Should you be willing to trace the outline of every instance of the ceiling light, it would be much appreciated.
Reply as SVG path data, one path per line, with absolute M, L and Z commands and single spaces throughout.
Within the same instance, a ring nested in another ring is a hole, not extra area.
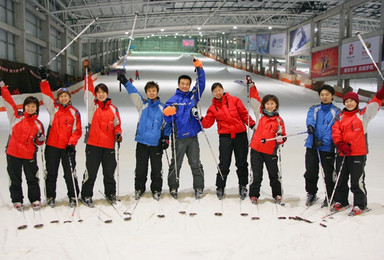
M 129 33 L 130 32 L 125 32 L 125 35 L 128 35 Z
M 159 31 L 163 32 L 165 30 L 163 28 Z
M 233 26 L 233 29 L 237 29 L 237 26 Z
M 273 28 L 270 26 L 267 28 L 270 30 Z

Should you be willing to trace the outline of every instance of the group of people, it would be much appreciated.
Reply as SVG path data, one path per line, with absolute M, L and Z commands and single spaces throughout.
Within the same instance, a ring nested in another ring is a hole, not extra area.
M 273 196 L 277 204 L 282 202 L 281 170 L 278 165 L 280 147 L 286 140 L 285 124 L 279 113 L 279 100 L 275 95 L 267 94 L 261 99 L 255 85 L 250 76 L 245 79 L 249 92 L 249 100 L 255 116 L 255 121 L 240 99 L 225 92 L 222 83 L 216 82 L 210 87 L 213 95 L 212 104 L 203 117 L 199 103 L 205 89 L 206 81 L 202 61 L 193 59 L 197 76 L 196 84 L 191 90 L 192 78 L 187 75 L 179 76 L 177 92 L 163 104 L 159 96 L 159 85 L 153 81 L 147 82 L 144 88 L 145 98 L 127 78 L 123 70 L 118 71 L 117 78 L 126 89 L 139 114 L 139 118 L 135 136 L 136 146 L 136 163 L 134 183 L 135 199 L 140 199 L 146 189 L 149 162 L 151 166 L 151 180 L 150 189 L 154 199 L 159 200 L 163 188 L 162 163 L 163 152 L 171 145 L 171 157 L 167 180 L 171 196 L 177 200 L 181 167 L 186 154 L 192 174 L 195 199 L 201 199 L 204 191 L 204 171 L 200 156 L 198 133 L 216 122 L 219 136 L 219 162 L 217 166 L 216 189 L 218 200 L 223 199 L 233 153 L 235 157 L 238 179 L 239 197 L 243 200 L 248 196 L 253 204 L 258 204 L 263 176 L 263 164 L 267 169 Z M 100 163 L 103 168 L 104 194 L 111 203 L 116 203 L 116 181 L 114 176 L 116 165 L 115 145 L 123 141 L 119 110 L 108 96 L 108 88 L 103 82 L 94 87 L 90 65 L 87 60 L 82 63 L 85 72 L 84 99 L 87 106 L 87 124 L 85 136 L 86 148 L 86 167 L 80 192 L 75 169 L 76 144 L 82 133 L 79 111 L 71 103 L 71 93 L 65 88 L 59 89 L 55 100 L 46 79 L 47 71 L 45 67 L 39 67 L 43 100 L 50 116 L 49 128 L 46 136 L 42 123 L 38 120 L 39 102 L 34 96 L 26 97 L 23 106 L 23 112 L 19 112 L 4 82 L 0 79 L 1 93 L 4 100 L 12 130 L 7 146 L 7 169 L 11 181 L 10 190 L 12 202 L 16 208 L 22 207 L 23 197 L 21 186 L 22 166 L 28 183 L 28 197 L 34 208 L 40 207 L 40 193 L 36 155 L 37 147 L 46 143 L 45 152 L 46 171 L 45 176 L 46 198 L 47 204 L 54 208 L 56 195 L 56 185 L 59 165 L 61 160 L 70 205 L 75 206 L 78 196 L 88 207 L 93 207 L 93 189 Z M 345 107 L 342 111 L 333 104 L 334 90 L 330 85 L 323 85 L 319 91 L 320 104 L 310 107 L 307 116 L 307 133 L 305 161 L 305 187 L 307 194 L 306 206 L 314 204 L 318 199 L 317 195 L 320 163 L 326 188 L 326 196 L 323 205 L 332 205 L 335 211 L 348 205 L 348 180 L 351 175 L 351 187 L 354 197 L 352 213 L 358 215 L 368 207 L 364 177 L 364 172 L 367 150 L 366 136 L 368 123 L 377 113 L 384 98 L 384 86 L 363 110 L 359 108 L 359 99 L 357 93 L 349 92 L 342 98 Z M 248 180 L 248 156 L 249 146 L 252 181 Z M 247 127 L 253 132 L 250 142 Z

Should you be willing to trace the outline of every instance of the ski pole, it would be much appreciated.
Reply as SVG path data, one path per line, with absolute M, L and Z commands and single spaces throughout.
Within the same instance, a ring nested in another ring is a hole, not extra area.
M 330 203 L 331 201 L 329 200 L 327 188 L 325 177 L 324 169 L 322 165 L 322 162 L 320 152 L 318 148 L 317 149 L 318 159 L 320 164 L 321 170 L 321 172 L 323 180 L 325 191 L 326 198 L 328 206 L 328 210 L 330 211 Z
M 43 177 L 45 181 L 47 177 L 47 171 L 45 165 L 45 161 L 44 157 L 43 148 L 44 147 L 40 146 L 41 158 L 42 167 L 43 171 Z M 46 200 L 47 198 L 47 192 L 46 183 L 44 180 L 44 193 Z
M 76 210 L 79 218 L 78 222 L 82 222 L 83 220 L 81 219 L 79 207 L 78 197 L 75 180 L 76 169 L 74 167 L 74 163 L 73 163 L 71 154 L 68 152 L 67 154 L 71 171 L 71 175 L 73 186 L 75 196 L 76 206 L 72 214 L 72 216 L 74 215 L 74 211 Z
M 357 32 L 356 34 L 360 41 L 363 47 L 367 54 L 370 58 L 373 64 L 377 70 L 379 74 L 380 75 L 382 80 L 384 81 L 384 78 L 382 73 L 381 72 L 381 71 L 374 60 L 372 56 L 363 39 L 361 35 L 360 36 L 360 32 Z
M 119 190 L 119 171 L 120 173 L 119 167 L 120 169 L 119 164 L 120 164 L 119 161 L 119 156 L 120 146 L 120 142 L 117 142 L 117 155 L 116 153 L 117 159 L 117 179 L 116 177 L 117 181 L 117 194 L 118 198 L 120 196 L 119 193 L 120 195 Z
M 127 51 L 126 50 L 126 55 L 124 60 L 123 69 L 124 71 L 126 66 L 128 56 L 129 54 L 129 52 L 132 40 L 133 40 L 134 28 L 135 28 L 136 20 L 138 15 L 139 14 L 135 13 L 135 16 L 132 28 L 132 32 L 130 37 L 128 38 L 130 39 Z
M 283 195 L 283 187 L 282 176 L 283 172 L 282 169 L 281 154 L 281 149 L 279 144 L 278 148 L 279 158 L 279 169 L 280 175 L 279 173 L 281 188 L 281 195 Z
M 164 149 L 165 153 L 168 165 L 170 167 L 171 164 L 170 163 L 168 155 L 166 148 L 165 151 Z
M 336 189 L 341 175 L 342 173 L 343 168 L 346 156 L 345 154 L 343 157 L 343 158 L 339 171 L 337 178 L 335 182 L 334 188 L 332 192 L 331 199 L 330 197 L 330 202 L 334 201 L 333 200 Z
M 93 21 L 84 28 L 77 36 L 62 49 L 55 57 L 51 59 L 52 60 L 48 62 L 46 66 L 47 67 L 63 52 L 76 40 L 93 24 L 98 18 L 97 16 Z
M 294 134 L 293 134 L 282 136 L 275 136 L 277 137 L 267 139 L 263 138 L 261 140 L 262 143 L 266 143 L 268 141 L 277 140 L 275 139 L 281 138 L 285 138 L 295 136 L 305 134 L 309 132 L 307 131 L 303 131 L 305 132 L 301 132 Z
M 172 115 L 172 129 L 173 145 L 173 150 L 174 166 L 175 173 L 176 177 L 176 181 L 178 181 L 179 180 L 177 164 L 177 160 L 176 145 L 176 137 L 175 128 L 176 120 L 174 119 L 174 115 Z
M 198 107 L 197 114 L 198 112 L 198 117 L 197 121 L 199 122 L 203 135 L 204 135 L 210 149 L 210 151 L 215 162 L 217 168 L 222 180 L 224 181 L 224 178 L 218 163 L 214 153 L 207 135 L 202 124 L 200 119 L 201 117 L 201 107 L 199 103 L 200 102 L 196 102 L 196 106 Z M 196 83 L 199 100 L 197 101 L 200 101 L 201 97 L 199 85 L 199 80 L 197 76 Z M 197 70 L 196 68 L 196 72 L 197 74 Z M 195 59 L 194 60 L 195 62 Z

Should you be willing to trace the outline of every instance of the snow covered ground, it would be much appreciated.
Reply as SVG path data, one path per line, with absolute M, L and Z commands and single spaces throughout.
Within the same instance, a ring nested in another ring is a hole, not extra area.
M 285 207 L 276 207 L 271 197 L 268 176 L 264 174 L 261 200 L 258 209 L 247 201 L 239 204 L 237 178 L 233 165 L 227 183 L 226 196 L 223 202 L 223 216 L 213 215 L 221 205 L 215 194 L 216 165 L 203 134 L 199 134 L 201 158 L 205 173 L 205 196 L 197 204 L 192 196 L 192 175 L 185 159 L 180 175 L 180 197 L 178 202 L 169 196 L 166 178 L 168 169 L 167 158 L 163 157 L 164 175 L 163 195 L 159 203 L 153 200 L 147 183 L 147 191 L 137 206 L 130 221 L 124 221 L 103 198 L 99 191 L 103 191 L 102 176 L 100 171 L 94 189 L 94 197 L 98 209 L 90 209 L 82 205 L 78 208 L 83 222 L 63 223 L 70 214 L 67 202 L 65 184 L 60 171 L 58 181 L 57 198 L 58 204 L 55 211 L 46 206 L 41 211 L 45 226 L 40 229 L 33 228 L 33 213 L 25 197 L 25 212 L 28 222 L 28 229 L 17 230 L 17 218 L 9 197 L 5 152 L 0 153 L 1 170 L 0 211 L 1 220 L 0 227 L 0 259 L 201 259 L 384 259 L 383 239 L 384 229 L 383 185 L 384 179 L 382 157 L 384 112 L 380 111 L 377 116 L 370 124 L 368 137 L 370 148 L 366 169 L 366 181 L 368 193 L 368 204 L 372 211 L 358 217 L 347 217 L 347 212 L 339 213 L 326 223 L 326 228 L 318 225 L 328 209 L 320 209 L 320 201 L 309 209 L 305 211 L 304 166 L 304 142 L 306 135 L 290 137 L 282 149 L 282 166 Z M 134 70 L 139 69 L 141 78 L 133 83 L 143 93 L 145 83 L 150 80 L 158 81 L 160 88 L 160 97 L 164 103 L 176 91 L 178 75 L 187 74 L 195 79 L 191 54 L 172 54 L 134 53 L 129 59 L 126 67 L 128 75 L 134 78 Z M 109 86 L 111 98 L 120 111 L 123 131 L 123 141 L 120 152 L 120 214 L 135 203 L 132 195 L 134 190 L 135 148 L 134 136 L 138 114 L 124 88 L 120 94 L 115 73 L 108 76 L 99 76 L 96 82 L 104 82 Z M 305 121 L 307 111 L 310 106 L 319 102 L 317 93 L 305 88 L 251 74 L 262 96 L 268 93 L 276 94 L 281 102 L 280 113 L 285 121 L 287 134 L 292 134 L 306 130 Z M 206 90 L 203 95 L 201 104 L 204 115 L 211 102 L 212 96 L 210 89 L 213 82 L 221 82 L 227 92 L 241 98 L 247 107 L 247 92 L 245 87 L 234 84 L 232 80 L 241 79 L 249 73 L 229 67 L 203 56 L 196 55 L 203 62 L 207 78 Z M 0 145 L 5 147 L 9 131 L 9 125 L 5 112 L 0 114 Z M 84 144 L 81 139 L 77 148 L 77 170 L 80 180 L 85 169 Z M 218 133 L 215 125 L 205 131 L 218 158 Z M 82 91 L 72 96 L 73 103 L 80 111 L 85 122 L 85 108 Z M 40 120 L 48 127 L 48 115 L 45 108 L 41 107 Z M 289 219 L 288 216 L 300 216 L 312 220 L 313 224 Z M 321 202 L 324 197 L 323 183 L 320 178 L 318 186 Z M 99 218 L 105 218 L 107 214 L 114 222 L 106 224 Z M 48 223 L 57 216 L 61 222 L 54 224 Z M 165 214 L 165 219 L 155 216 L 161 211 Z M 336 104 L 342 108 L 341 100 L 336 98 Z M 189 217 L 189 212 L 197 212 L 197 216 Z M 179 214 L 180 209 L 185 209 L 188 214 Z M 249 216 L 240 216 L 242 211 L 248 212 Z M 261 220 L 251 220 L 257 214 Z M 40 177 L 42 172 L 39 152 Z M 44 186 L 41 181 L 41 188 L 44 195 Z M 277 219 L 285 215 L 287 219 Z M 168 149 L 169 157 L 172 150 Z

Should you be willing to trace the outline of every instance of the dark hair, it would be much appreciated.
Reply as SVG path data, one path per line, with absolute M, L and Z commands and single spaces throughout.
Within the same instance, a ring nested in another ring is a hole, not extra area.
M 156 88 L 158 93 L 159 91 L 159 86 L 156 82 L 152 81 L 148 81 L 150 82 L 147 82 L 144 88 L 144 89 L 146 93 L 148 89 L 151 88 Z
M 26 97 L 23 103 L 23 113 L 25 110 L 25 106 L 29 104 L 34 103 L 36 106 L 37 107 L 36 112 L 37 116 L 39 113 L 39 101 L 36 97 L 32 96 L 27 96 L 29 97 Z
M 265 104 L 269 101 L 271 100 L 275 102 L 276 104 L 276 110 L 278 110 L 279 106 L 279 101 L 277 97 L 274 95 L 268 94 L 264 96 L 261 103 L 263 109 L 265 108 Z
M 332 95 L 335 95 L 335 91 L 333 87 L 329 85 L 326 84 L 324 85 L 318 90 L 318 93 L 320 96 L 320 92 L 325 89 L 325 90 L 329 91 Z
M 223 89 L 223 87 L 221 83 L 217 82 L 216 82 L 212 84 L 211 88 L 211 92 L 213 92 L 217 87 L 221 87 L 219 88 Z
M 190 82 L 191 85 L 192 81 L 192 80 L 190 76 L 186 75 L 183 75 L 179 76 L 178 80 L 178 84 L 180 84 L 180 80 L 183 79 L 188 79 Z
M 99 90 L 100 88 L 104 93 L 105 91 L 108 95 L 109 92 L 108 87 L 103 83 L 98 84 L 95 88 L 94 93 L 96 94 Z

